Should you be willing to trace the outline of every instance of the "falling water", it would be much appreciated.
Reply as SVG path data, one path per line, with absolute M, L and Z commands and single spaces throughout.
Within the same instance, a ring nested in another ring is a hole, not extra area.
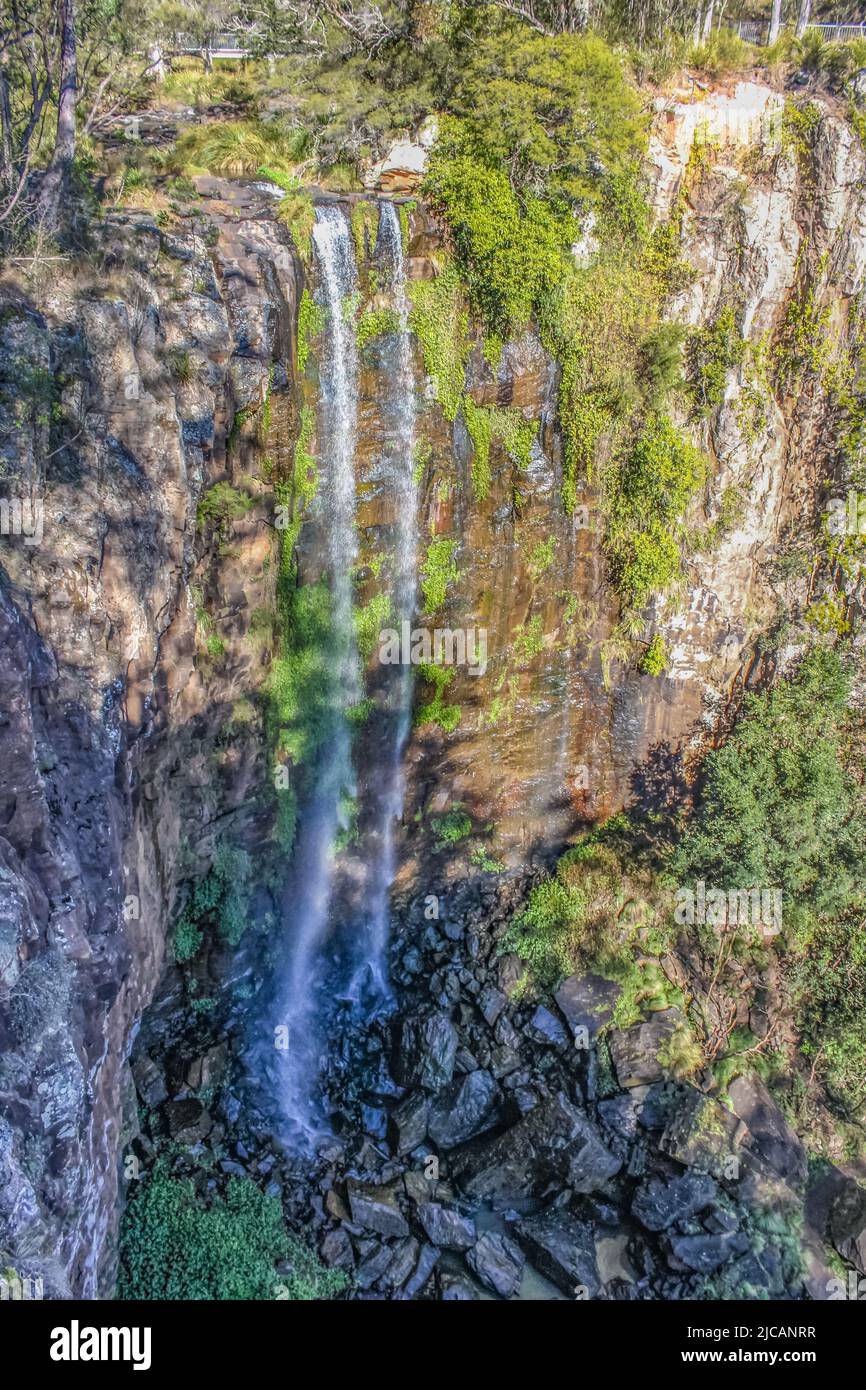
M 394 624 L 399 632 L 404 619 L 411 624 L 415 610 L 417 562 L 417 491 L 414 475 L 416 410 L 402 232 L 398 213 L 392 202 L 381 202 L 377 245 L 391 269 L 393 300 L 400 324 L 389 394 L 394 425 L 390 470 L 395 512 L 394 543 L 391 569 Z M 377 810 L 377 823 L 367 877 L 369 919 L 365 945 L 365 957 L 353 982 L 353 994 L 358 998 L 359 986 L 367 983 L 381 996 L 387 993 L 386 959 L 388 936 L 390 892 L 396 869 L 395 830 L 402 816 L 404 796 L 403 754 L 411 723 L 412 666 L 402 664 L 389 669 L 394 674 L 388 692 L 388 730 Z
M 322 952 L 328 933 L 334 877 L 334 841 L 341 824 L 341 808 L 354 790 L 347 708 L 357 699 L 359 677 L 352 618 L 352 573 L 357 554 L 354 469 L 357 423 L 357 351 L 353 327 L 347 322 L 343 307 L 356 291 L 356 272 L 350 227 L 338 208 L 317 208 L 313 241 L 327 317 L 324 354 L 320 367 L 320 464 L 331 593 L 333 700 L 330 725 L 317 772 L 315 793 L 302 815 L 293 876 L 284 901 L 284 917 L 289 935 L 284 994 L 281 1001 L 280 1022 L 287 1030 L 287 1048 L 283 1053 L 283 1110 L 297 1138 L 312 1138 L 321 1128 L 315 1102 L 321 1041 L 318 1031 L 317 995 L 321 986 Z

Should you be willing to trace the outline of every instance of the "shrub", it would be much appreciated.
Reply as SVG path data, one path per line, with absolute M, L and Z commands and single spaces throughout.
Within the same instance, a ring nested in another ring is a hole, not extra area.
M 175 959 L 180 963 L 190 960 L 200 949 L 207 930 L 214 930 L 228 946 L 237 946 L 248 924 L 249 883 L 251 867 L 247 852 L 220 841 L 215 849 L 211 867 L 207 875 L 193 886 L 187 903 L 178 919 L 173 940 Z
M 230 1177 L 224 1196 L 214 1196 L 207 1206 L 197 1197 L 192 1179 L 172 1177 L 159 1162 L 148 1178 L 138 1184 L 124 1215 L 121 1237 L 118 1297 L 136 1300 L 265 1300 L 277 1297 L 299 1298 L 332 1297 L 346 1286 L 345 1275 L 326 1271 L 307 1248 L 286 1233 L 279 1200 L 263 1194 L 250 1178 Z M 276 1273 L 276 1262 L 291 1261 L 292 1269 L 288 1279 Z
M 424 663 L 419 666 L 419 676 L 434 687 L 433 699 L 420 706 L 415 717 L 415 722 L 418 728 L 430 723 L 435 723 L 446 733 L 452 733 L 459 725 L 463 713 L 459 705 L 447 705 L 444 701 L 444 692 L 453 680 L 455 672 L 453 667 L 440 666 L 433 663 Z
M 387 334 L 398 333 L 402 330 L 399 316 L 394 309 L 386 307 L 365 309 L 358 320 L 356 332 L 358 348 L 361 349 L 375 338 Z
M 425 602 L 425 614 L 430 615 L 437 613 L 444 605 L 448 585 L 461 577 L 454 558 L 458 545 L 456 540 L 443 537 L 437 537 L 430 541 L 421 572 L 421 585 Z
M 656 633 L 652 637 L 640 662 L 639 669 L 642 674 L 655 677 L 661 675 L 667 667 L 668 661 L 668 654 L 666 644 L 660 634 Z
M 431 822 L 431 829 L 438 847 L 457 844 L 472 833 L 472 820 L 462 809 L 459 803 L 454 805 L 442 818 L 434 818 Z
M 298 308 L 297 349 L 298 370 L 303 374 L 311 349 L 311 340 L 324 330 L 325 311 L 316 302 L 305 285 Z
M 366 663 L 372 655 L 378 643 L 380 631 L 390 620 L 392 613 L 392 603 L 390 595 L 386 593 L 375 594 L 362 608 L 356 608 L 353 615 L 358 652 L 362 663 Z
M 453 262 L 447 261 L 437 275 L 430 279 L 411 282 L 408 288 L 411 300 L 410 327 L 421 343 L 426 371 L 433 383 L 437 399 L 447 419 L 454 421 L 463 398 L 466 365 L 470 346 L 467 334 L 468 321 L 462 294 L 460 276 Z

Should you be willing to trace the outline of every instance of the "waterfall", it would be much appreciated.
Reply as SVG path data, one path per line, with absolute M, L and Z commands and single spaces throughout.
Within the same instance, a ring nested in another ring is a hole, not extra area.
M 323 950 L 328 935 L 335 866 L 335 844 L 345 798 L 354 791 L 350 733 L 345 710 L 358 699 L 359 676 L 352 615 L 353 569 L 357 554 L 355 522 L 355 453 L 358 409 L 356 340 L 353 325 L 347 321 L 345 305 L 355 293 L 357 281 L 353 245 L 348 223 L 339 208 L 317 208 L 313 242 L 326 316 L 325 345 L 320 368 L 320 469 L 330 586 L 332 643 L 331 659 L 333 696 L 329 727 L 316 772 L 315 791 L 302 813 L 293 874 L 285 894 L 283 915 L 288 934 L 286 970 L 278 1022 L 288 1031 L 282 1055 L 282 1109 L 297 1139 L 312 1138 L 322 1127 L 315 1101 L 319 1068 L 321 1012 L 316 1003 L 322 986 Z
M 389 267 L 393 301 L 399 320 L 390 379 L 389 401 L 392 430 L 389 441 L 388 473 L 395 507 L 390 571 L 393 624 L 399 632 L 403 620 L 413 622 L 417 585 L 417 487 L 414 479 L 416 426 L 415 391 L 402 232 L 398 214 L 393 202 L 381 202 L 376 253 Z M 390 679 L 385 695 L 386 734 L 381 765 L 375 777 L 376 819 L 366 871 L 367 925 L 361 957 L 356 967 L 348 995 L 357 1003 L 366 991 L 373 1001 L 387 997 L 387 951 L 389 935 L 390 894 L 396 868 L 396 829 L 402 816 L 404 797 L 403 755 L 411 724 L 412 666 L 401 664 L 387 669 Z

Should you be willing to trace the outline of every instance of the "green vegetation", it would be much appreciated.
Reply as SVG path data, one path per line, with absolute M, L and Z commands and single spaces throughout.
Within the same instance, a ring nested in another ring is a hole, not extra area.
M 640 611 L 653 594 L 667 587 L 679 572 L 683 514 L 689 501 L 706 480 L 707 464 L 700 452 L 680 435 L 666 415 L 651 415 L 616 470 L 610 472 L 606 480 L 610 519 L 606 545 L 612 580 L 625 605 Z
M 351 214 L 351 227 L 355 248 L 357 262 L 360 267 L 374 251 L 378 228 L 378 207 L 375 201 L 363 198 L 354 204 Z
M 298 370 L 303 374 L 311 349 L 311 340 L 323 331 L 325 316 L 323 308 L 316 302 L 305 285 L 302 293 L 298 309 L 297 348 Z
M 469 353 L 468 318 L 460 276 L 454 262 L 446 261 L 437 275 L 430 279 L 411 282 L 408 288 L 411 301 L 410 326 L 422 346 L 426 372 L 433 382 L 437 399 L 447 419 L 454 421 L 463 399 L 465 368 Z
M 207 933 L 214 933 L 227 945 L 236 947 L 247 927 L 251 869 L 250 859 L 245 851 L 220 840 L 215 849 L 210 870 L 205 877 L 193 885 L 188 900 L 177 921 L 173 942 L 174 955 L 178 963 L 188 962 L 199 952 Z
M 464 811 L 460 803 L 455 803 L 443 816 L 431 819 L 431 830 L 438 847 L 452 846 L 466 839 L 472 832 L 472 820 Z
M 429 544 L 421 571 L 421 585 L 425 602 L 425 612 L 429 617 L 435 614 L 444 606 L 448 585 L 457 581 L 461 576 L 454 558 L 458 545 L 456 540 L 443 537 L 435 537 Z
M 747 346 L 739 333 L 733 308 L 729 305 L 723 308 L 712 325 L 693 333 L 689 345 L 689 366 L 691 382 L 698 405 L 704 409 L 714 408 L 722 402 L 729 371 L 742 364 Z
M 366 663 L 377 648 L 380 632 L 391 620 L 393 609 L 390 595 L 386 593 L 377 593 L 362 607 L 356 608 L 353 615 L 358 653 L 362 663 Z
M 459 726 L 462 716 L 461 706 L 457 705 L 447 705 L 444 700 L 444 693 L 453 680 L 455 672 L 453 667 L 442 666 L 432 663 L 424 663 L 419 666 L 419 676 L 434 687 L 434 697 L 419 707 L 415 717 L 415 723 L 419 727 L 432 723 L 437 725 L 446 733 L 451 733 Z
M 391 333 L 398 333 L 401 327 L 399 315 L 394 309 L 386 307 L 380 308 L 368 308 L 363 311 L 358 319 L 356 332 L 358 348 L 362 349 L 371 341 L 380 336 Z
M 519 409 L 477 405 L 468 393 L 463 396 L 462 410 L 473 448 L 471 475 L 475 500 L 483 501 L 490 490 L 490 451 L 492 442 L 495 438 L 502 442 L 510 458 L 522 470 L 528 469 L 532 444 L 537 432 L 537 422 L 528 422 Z
M 325 1269 L 306 1246 L 286 1232 L 279 1199 L 264 1195 L 250 1178 L 230 1177 L 223 1196 L 213 1196 L 207 1205 L 197 1196 L 193 1179 L 171 1176 L 164 1162 L 158 1162 L 152 1173 L 135 1187 L 123 1218 L 118 1297 L 136 1300 L 245 1300 L 330 1298 L 344 1290 L 347 1281 L 343 1274 Z M 277 1262 L 289 1262 L 290 1274 L 277 1274 Z
M 728 889 L 764 885 L 782 889 L 786 928 L 791 940 L 806 939 L 816 919 L 832 918 L 863 898 L 860 865 L 866 827 L 858 789 L 840 760 L 841 728 L 851 684 L 837 655 L 818 647 L 804 659 L 795 677 L 781 681 L 765 693 L 746 696 L 742 716 L 725 745 L 705 759 L 703 788 L 696 819 L 684 835 L 672 861 L 673 871 L 690 883 L 699 877 Z
M 281 125 L 245 120 L 241 121 L 213 121 L 193 126 L 184 131 L 175 146 L 172 162 L 178 171 L 187 174 L 209 173 L 234 177 L 258 173 L 283 187 L 281 180 L 288 176 L 297 160 L 298 142 L 296 133 L 286 132 Z
M 283 189 L 285 195 L 278 205 L 277 214 L 279 219 L 287 228 L 301 259 L 305 264 L 309 263 L 312 253 L 312 234 L 315 222 L 315 210 L 311 195 L 305 191 L 296 177 L 271 168 L 262 167 L 259 172 Z
M 255 504 L 255 500 L 249 493 L 243 492 L 225 480 L 214 484 L 201 495 L 197 509 L 197 523 L 200 528 L 211 525 L 220 532 L 225 532 L 231 522 L 244 516 Z
M 643 674 L 655 677 L 663 674 L 667 666 L 669 657 L 665 641 L 657 632 L 652 637 L 640 661 L 639 670 Z

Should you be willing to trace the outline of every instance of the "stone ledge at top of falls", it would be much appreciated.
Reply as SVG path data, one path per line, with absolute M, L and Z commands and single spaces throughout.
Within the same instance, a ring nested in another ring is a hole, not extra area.
M 432 115 L 420 127 L 414 139 L 406 137 L 393 143 L 385 158 L 372 165 L 365 173 L 362 181 L 367 189 L 391 193 L 413 193 L 419 188 L 425 172 L 428 157 L 436 138 L 438 130 L 438 119 Z

